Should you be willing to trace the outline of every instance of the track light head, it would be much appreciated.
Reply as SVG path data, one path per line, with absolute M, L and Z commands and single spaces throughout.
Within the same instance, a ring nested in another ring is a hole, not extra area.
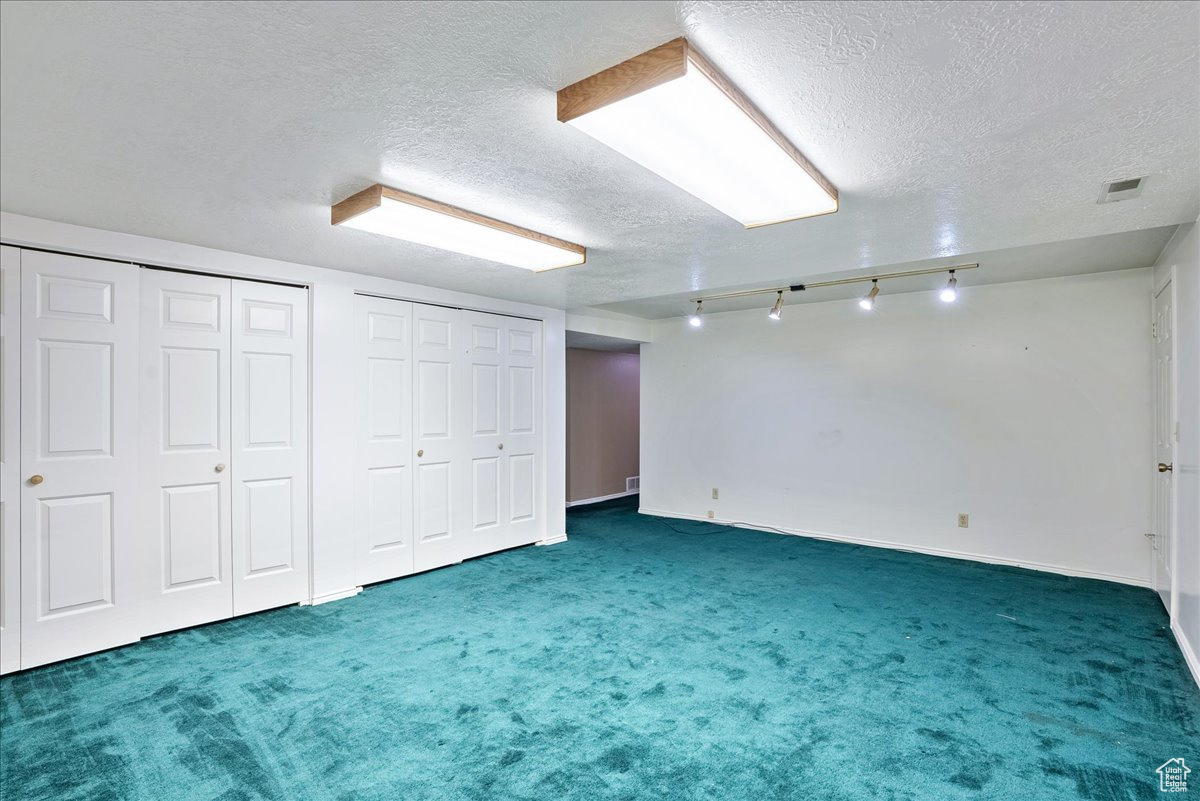
M 778 321 L 781 318 L 783 305 L 783 292 L 779 291 L 777 294 L 777 298 L 772 308 L 768 314 L 769 319 Z
M 862 309 L 870 311 L 875 307 L 875 300 L 879 292 L 878 283 L 877 279 L 873 279 L 871 288 L 867 295 L 859 300 L 859 305 Z
M 689 318 L 689 324 L 693 327 L 699 327 L 703 324 L 702 315 L 702 301 L 697 301 L 696 308 L 692 315 Z
M 956 290 L 957 281 L 954 270 L 950 270 L 949 273 L 950 276 L 946 287 L 942 289 L 939 295 L 940 300 L 947 303 L 954 302 L 957 298 L 957 288 Z

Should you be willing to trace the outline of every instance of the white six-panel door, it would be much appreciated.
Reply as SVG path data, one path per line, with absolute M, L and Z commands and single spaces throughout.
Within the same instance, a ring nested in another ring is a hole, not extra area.
M 20 267 L 21 251 L 14 247 L 0 246 L 0 674 L 20 669 L 20 476 L 20 397 L 17 389 L 20 384 Z
M 415 541 L 414 568 L 419 571 L 454 563 L 464 558 L 465 547 L 462 541 L 469 524 L 467 498 L 464 493 L 467 474 L 464 441 L 460 433 L 467 396 L 465 385 L 466 346 L 460 311 L 456 309 L 413 304 L 413 441 L 416 457 L 413 489 Z
M 230 419 L 231 279 L 146 269 L 142 275 L 142 313 L 141 336 L 142 503 L 149 583 L 144 634 L 156 633 L 229 617 L 234 613 L 231 570 Z
M 1152 536 L 1153 552 L 1152 577 L 1153 585 L 1169 613 L 1173 614 L 1174 520 L 1173 469 L 1176 434 L 1174 400 L 1175 396 L 1174 339 L 1173 279 L 1164 284 L 1154 296 L 1153 305 L 1154 410 L 1155 452 L 1156 462 L 1171 469 L 1154 473 Z
M 358 440 L 355 485 L 356 570 L 357 582 L 365 584 L 406 575 L 414 571 L 413 514 L 413 476 L 415 453 L 412 437 L 412 303 L 360 295 L 356 297 L 357 392 L 356 428 Z
M 503 440 L 506 465 L 503 489 L 506 506 L 504 517 L 506 544 L 510 547 L 532 543 L 545 535 L 545 522 L 542 516 L 543 501 L 542 422 L 542 322 L 509 317 L 504 319 L 504 382 L 502 386 L 504 431 Z
M 467 340 L 468 400 L 464 434 L 467 440 L 468 485 L 464 488 L 469 499 L 470 517 L 468 533 L 464 538 L 463 557 L 473 557 L 507 547 L 506 530 L 507 504 L 503 488 L 506 482 L 507 457 L 505 453 L 504 386 L 505 373 L 504 344 L 505 318 L 483 313 L 465 311 L 460 313 Z
M 541 536 L 540 502 L 540 444 L 541 322 L 477 312 L 465 311 L 461 315 L 468 334 L 469 396 L 466 439 L 469 464 L 470 526 L 464 556 L 469 557 L 532 542 Z
M 308 293 L 305 289 L 236 280 L 232 282 L 233 315 L 232 358 L 232 449 L 234 614 L 243 614 L 301 601 L 309 597 L 308 480 Z
M 29 667 L 139 639 L 138 601 L 142 591 L 138 545 L 138 323 L 139 269 L 132 265 L 25 250 L 22 254 L 22 339 L 21 360 L 22 472 L 22 667 Z

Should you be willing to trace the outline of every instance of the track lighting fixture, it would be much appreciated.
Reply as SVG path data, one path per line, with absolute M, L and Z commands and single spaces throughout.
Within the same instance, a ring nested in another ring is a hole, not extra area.
M 859 300 L 859 305 L 862 309 L 870 311 L 874 308 L 876 298 L 879 293 L 878 280 L 873 278 L 871 290 L 864 297 Z
M 837 279 L 801 284 L 741 290 L 692 298 L 691 302 L 696 303 L 696 310 L 688 319 L 693 328 L 701 325 L 702 303 L 706 301 L 753 297 L 770 293 L 776 293 L 775 302 L 768 314 L 770 320 L 780 320 L 782 313 L 784 292 L 796 292 L 825 287 L 871 282 L 871 289 L 858 302 L 862 309 L 869 311 L 874 309 L 879 291 L 879 281 L 928 275 L 949 272 L 949 281 L 939 293 L 940 300 L 948 303 L 957 300 L 957 271 L 979 268 L 978 262 L 947 267 L 929 268 Z
M 703 324 L 702 315 L 702 301 L 697 301 L 695 310 L 689 318 L 689 324 L 693 327 L 699 327 Z
M 939 297 L 941 301 L 948 303 L 954 302 L 957 298 L 957 288 L 956 290 L 957 281 L 954 270 L 950 270 L 948 283 L 945 288 L 941 290 Z
M 769 319 L 774 320 L 778 320 L 781 318 L 783 305 L 783 291 L 779 289 L 776 300 L 772 308 L 768 314 Z

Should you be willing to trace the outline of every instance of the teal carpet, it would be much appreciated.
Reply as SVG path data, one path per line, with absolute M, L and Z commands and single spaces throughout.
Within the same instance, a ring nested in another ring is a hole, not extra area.
M 285 799 L 366 801 L 674 799 L 995 800 L 1158 799 L 1156 767 L 1174 756 L 1200 767 L 1200 692 L 1192 683 L 1150 590 L 1013 569 L 639 516 L 629 503 L 615 502 L 570 513 L 568 544 L 512 551 L 376 587 L 355 598 L 313 608 L 290 608 L 156 638 L 128 647 L 0 680 L 0 794 L 6 801 L 144 799 L 148 801 Z

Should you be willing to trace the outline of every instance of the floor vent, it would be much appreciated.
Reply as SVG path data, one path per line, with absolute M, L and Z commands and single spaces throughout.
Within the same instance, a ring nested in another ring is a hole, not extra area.
M 640 476 L 635 476 L 633 477 L 627 477 L 626 482 L 626 492 L 636 492 L 640 490 Z
M 1104 184 L 1099 198 L 1097 202 L 1101 204 L 1130 199 L 1140 195 L 1145 183 L 1144 177 L 1108 182 Z

